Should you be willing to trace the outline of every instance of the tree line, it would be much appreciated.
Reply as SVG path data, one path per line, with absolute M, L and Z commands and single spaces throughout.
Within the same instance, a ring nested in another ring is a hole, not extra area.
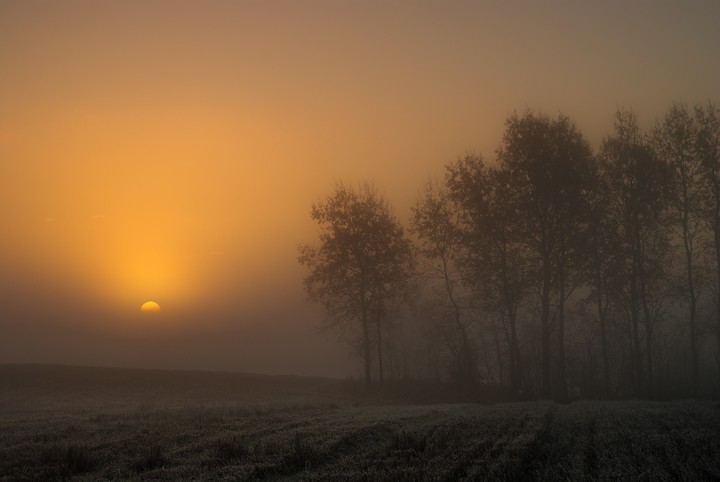
M 323 326 L 337 331 L 364 363 L 366 384 L 400 376 L 452 379 L 465 386 L 488 384 L 506 386 L 514 396 L 555 399 L 702 396 L 717 394 L 720 383 L 720 108 L 711 102 L 691 108 L 674 103 L 648 132 L 642 132 L 633 111 L 618 109 L 612 133 L 594 151 L 574 122 L 563 114 L 554 118 L 531 111 L 510 116 L 493 162 L 473 152 L 447 164 L 444 180 L 428 182 L 414 208 L 406 230 L 384 197 L 368 183 L 356 189 L 340 184 L 328 198 L 312 207 L 311 215 L 320 227 L 319 242 L 300 246 L 298 260 L 309 272 L 303 283 L 310 299 L 323 305 L 328 316 Z

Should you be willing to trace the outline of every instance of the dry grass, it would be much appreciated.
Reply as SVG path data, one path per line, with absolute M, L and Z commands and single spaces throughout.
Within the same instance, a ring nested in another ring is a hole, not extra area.
M 0 378 L 0 480 L 342 480 L 700 480 L 720 480 L 720 410 L 715 402 L 580 402 L 562 406 L 546 402 L 485 405 L 473 404 L 412 405 L 371 403 L 320 388 L 317 379 L 300 390 L 298 380 L 245 383 L 229 378 L 220 383 L 192 373 L 184 383 L 178 373 L 167 374 L 172 383 L 133 383 L 131 375 L 120 391 L 115 383 L 87 383 L 75 372 L 73 380 L 62 387 L 62 375 L 54 374 L 55 383 L 44 389 L 37 380 L 19 381 L 10 376 Z M 52 401 L 55 390 L 61 394 L 57 407 Z

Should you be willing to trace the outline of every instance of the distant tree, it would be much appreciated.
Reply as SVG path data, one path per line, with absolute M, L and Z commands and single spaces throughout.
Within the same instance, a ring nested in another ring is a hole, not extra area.
M 593 174 L 587 196 L 587 213 L 579 251 L 582 266 L 591 289 L 591 298 L 594 304 L 599 328 L 603 378 L 603 386 L 602 393 L 605 398 L 610 398 L 612 391 L 612 385 L 610 373 L 609 318 L 621 272 L 620 241 L 615 223 L 610 210 L 611 197 L 608 179 L 597 165 L 592 169 Z
M 368 386 L 371 382 L 372 342 L 376 342 L 379 380 L 383 381 L 383 328 L 387 320 L 387 305 L 401 293 L 408 279 L 411 259 L 410 245 L 404 234 L 402 226 L 391 212 L 389 205 L 375 189 L 367 185 L 355 191 L 340 184 L 326 201 L 312 206 L 311 216 L 320 225 L 319 246 L 300 245 L 298 260 L 311 271 L 304 281 L 305 288 L 311 300 L 321 303 L 329 316 L 327 327 L 350 331 L 350 339 L 354 344 L 360 338 L 361 355 L 365 363 L 365 379 Z
M 460 210 L 460 239 L 464 246 L 466 276 L 478 294 L 479 303 L 485 311 L 497 315 L 501 322 L 508 349 L 510 383 L 515 393 L 519 392 L 522 382 L 522 372 L 517 317 L 519 307 L 528 289 L 526 250 L 523 243 L 520 217 L 516 215 L 508 171 L 488 168 L 480 155 L 469 155 L 447 166 L 447 183 L 450 195 Z
M 506 121 L 506 129 L 498 155 L 501 169 L 509 173 L 508 183 L 515 192 L 513 196 L 518 215 L 524 228 L 524 234 L 534 267 L 540 307 L 542 362 L 542 389 L 544 398 L 556 397 L 562 400 L 568 399 L 565 347 L 565 303 L 574 286 L 572 277 L 574 248 L 578 237 L 580 219 L 584 214 L 585 196 L 593 157 L 589 145 L 570 119 L 562 115 L 555 119 L 528 112 L 522 116 L 514 115 Z M 557 329 L 556 353 L 557 371 L 556 384 L 552 380 L 551 336 L 554 323 Z
M 701 162 L 702 170 L 706 191 L 704 216 L 712 234 L 712 249 L 715 259 L 715 299 L 716 333 L 719 350 L 717 356 L 720 375 L 720 107 L 716 104 L 710 102 L 705 105 L 696 107 L 695 116 L 697 123 L 696 149 Z
M 688 319 L 691 362 L 691 379 L 692 393 L 697 396 L 699 385 L 698 323 L 697 319 L 698 301 L 700 295 L 701 275 L 699 260 L 704 225 L 703 208 L 704 197 L 707 193 L 706 185 L 703 178 L 703 166 L 696 149 L 697 129 L 693 118 L 685 106 L 676 104 L 672 106 L 654 128 L 652 136 L 653 145 L 660 160 L 666 164 L 671 175 L 669 198 L 670 209 L 673 222 L 679 229 L 681 235 L 685 277 L 684 288 L 688 309 Z
M 618 110 L 616 114 L 615 133 L 603 141 L 601 149 L 602 168 L 610 187 L 611 201 L 610 208 L 622 242 L 622 255 L 625 260 L 629 318 L 631 323 L 633 388 L 636 395 L 652 395 L 653 366 L 652 361 L 653 328 L 658 319 L 654 309 L 653 290 L 661 281 L 662 270 L 666 262 L 667 248 L 667 232 L 664 220 L 666 201 L 669 188 L 669 174 L 666 165 L 658 159 L 647 139 L 640 131 L 634 114 L 629 111 Z M 645 324 L 645 354 L 647 374 L 645 379 L 643 368 L 643 352 L 639 327 Z
M 453 357 L 456 370 L 462 383 L 471 384 L 477 379 L 477 354 L 470 331 L 472 320 L 468 315 L 467 297 L 461 270 L 464 246 L 459 227 L 460 210 L 441 187 L 432 182 L 427 184 L 424 193 L 413 208 L 411 229 L 417 238 L 417 248 L 420 254 L 418 272 L 427 288 L 436 292 L 432 299 L 433 303 L 443 308 L 439 316 L 435 315 L 434 310 L 430 307 L 435 331 L 440 333 Z

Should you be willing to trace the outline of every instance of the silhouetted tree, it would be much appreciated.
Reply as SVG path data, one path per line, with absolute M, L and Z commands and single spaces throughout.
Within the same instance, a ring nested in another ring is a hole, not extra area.
M 703 321 L 709 250 L 715 255 L 715 328 L 720 350 L 720 108 L 711 103 L 695 108 L 694 117 L 683 105 L 672 105 L 647 136 L 641 131 L 633 112 L 617 110 L 613 133 L 602 141 L 597 157 L 569 117 L 552 118 L 531 112 L 509 116 L 495 165 L 486 164 L 481 155 L 469 154 L 448 165 L 444 183 L 430 183 L 412 211 L 411 228 L 417 243 L 413 252 L 400 224 L 374 188 L 348 189 L 340 185 L 327 200 L 312 207 L 312 217 L 321 227 L 319 247 L 301 246 L 298 261 L 311 270 L 304 283 L 310 298 L 323 304 L 329 316 L 325 327 L 342 330 L 364 359 L 367 384 L 375 370 L 382 382 L 386 351 L 402 354 L 388 370 L 409 375 L 414 357 L 427 366 L 421 372 L 440 379 L 440 367 L 450 358 L 452 372 L 462 383 L 508 382 L 516 395 L 524 388 L 538 389 L 541 397 L 567 400 L 572 390 L 586 396 L 637 396 L 674 395 L 685 382 L 693 395 L 700 394 L 703 361 Z M 418 350 L 409 337 L 398 338 L 397 333 L 411 333 L 391 321 L 404 291 L 416 279 L 423 280 L 421 294 L 411 306 L 426 323 L 421 326 L 428 345 Z M 420 262 L 420 270 L 412 271 L 413 253 Z
M 529 112 L 522 116 L 514 115 L 506 121 L 506 129 L 498 156 L 502 169 L 509 173 L 509 184 L 516 193 L 513 198 L 524 227 L 524 235 L 532 257 L 538 290 L 540 306 L 542 357 L 542 396 L 566 400 L 568 396 L 565 356 L 565 304 L 572 287 L 571 270 L 573 261 L 571 257 L 577 237 L 579 220 L 584 214 L 584 198 L 588 183 L 592 157 L 590 147 L 580 132 L 568 117 L 562 115 L 555 119 Z M 554 390 L 552 380 L 551 336 L 553 321 L 557 323 L 557 378 Z M 555 309 L 552 313 L 553 300 Z
M 718 366 L 720 375 L 720 107 L 710 102 L 705 105 L 696 107 L 695 112 L 697 126 L 696 149 L 701 162 L 703 176 L 705 180 L 707 193 L 705 200 L 705 218 L 712 234 L 712 250 L 715 257 L 716 292 L 715 297 L 716 334 L 719 348 L 717 355 Z
M 590 188 L 587 193 L 587 213 L 585 225 L 582 235 L 582 243 L 584 247 L 579 250 L 593 299 L 599 328 L 603 378 L 603 396 L 608 399 L 613 391 L 610 373 L 609 332 L 608 323 L 615 291 L 619 282 L 621 270 L 620 241 L 610 207 L 611 198 L 608 180 L 596 165 L 592 173 Z
M 685 276 L 685 295 L 688 306 L 688 318 L 691 364 L 691 379 L 692 393 L 697 395 L 699 386 L 699 363 L 697 311 L 700 292 L 699 248 L 701 244 L 704 225 L 702 213 L 704 197 L 707 193 L 703 177 L 702 164 L 695 147 L 697 135 L 695 122 L 685 106 L 675 104 L 668 110 L 663 118 L 656 125 L 653 132 L 653 144 L 658 157 L 667 165 L 671 175 L 669 198 L 671 215 L 681 234 Z
M 626 261 L 628 305 L 631 325 L 633 370 L 633 387 L 636 395 L 641 395 L 644 387 L 646 395 L 652 395 L 652 356 L 653 328 L 658 319 L 654 310 L 653 287 L 658 285 L 667 252 L 667 235 L 663 217 L 669 185 L 667 166 L 659 160 L 645 137 L 641 134 L 634 114 L 628 111 L 618 110 L 616 114 L 615 133 L 603 141 L 601 149 L 602 166 L 610 187 L 612 212 L 622 240 L 623 255 Z M 643 375 L 643 356 L 639 327 L 641 323 L 645 325 L 645 351 L 647 379 Z
M 527 291 L 527 258 L 522 239 L 521 221 L 517 216 L 508 172 L 488 168 L 480 155 L 468 155 L 447 167 L 447 182 L 450 194 L 461 211 L 461 232 L 467 261 L 464 265 L 468 277 L 479 296 L 479 304 L 487 311 L 499 316 L 508 346 L 510 384 L 516 394 L 521 388 L 522 376 L 517 317 L 519 306 Z
M 448 312 L 433 316 L 435 328 L 440 333 L 452 355 L 461 381 L 466 384 L 471 384 L 477 377 L 477 354 L 470 332 L 471 319 L 467 315 L 468 310 L 460 265 L 463 254 L 463 246 L 459 228 L 459 209 L 439 185 L 428 183 L 423 194 L 412 211 L 412 231 L 418 238 L 417 246 L 422 260 L 419 273 L 428 288 L 440 291 L 441 295 L 433 297 L 432 302 L 446 307 Z
M 361 341 L 361 353 L 365 363 L 365 377 L 367 386 L 371 381 L 371 348 L 374 335 L 377 348 L 378 370 L 380 382 L 383 378 L 382 334 L 387 312 L 386 307 L 402 290 L 409 277 L 410 255 L 410 245 L 404 235 L 403 228 L 391 212 L 388 204 L 373 187 L 366 185 L 357 191 L 340 185 L 327 200 L 312 207 L 311 216 L 320 225 L 319 246 L 302 245 L 299 249 L 299 262 L 310 269 L 310 273 L 304 280 L 305 288 L 311 300 L 322 303 L 329 315 L 328 328 L 350 329 L 355 335 L 359 330 Z

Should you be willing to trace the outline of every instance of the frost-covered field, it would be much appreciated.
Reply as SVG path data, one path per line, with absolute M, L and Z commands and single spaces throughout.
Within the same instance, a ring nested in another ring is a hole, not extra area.
M 197 374 L 63 369 L 0 368 L 0 480 L 47 480 L 69 478 L 76 480 L 251 480 L 255 479 L 364 480 L 580 480 L 633 479 L 656 480 L 720 480 L 720 405 L 715 402 L 577 402 L 565 406 L 548 402 L 492 404 L 442 404 L 430 405 L 390 404 L 354 396 L 346 389 L 319 380 L 255 378 Z

